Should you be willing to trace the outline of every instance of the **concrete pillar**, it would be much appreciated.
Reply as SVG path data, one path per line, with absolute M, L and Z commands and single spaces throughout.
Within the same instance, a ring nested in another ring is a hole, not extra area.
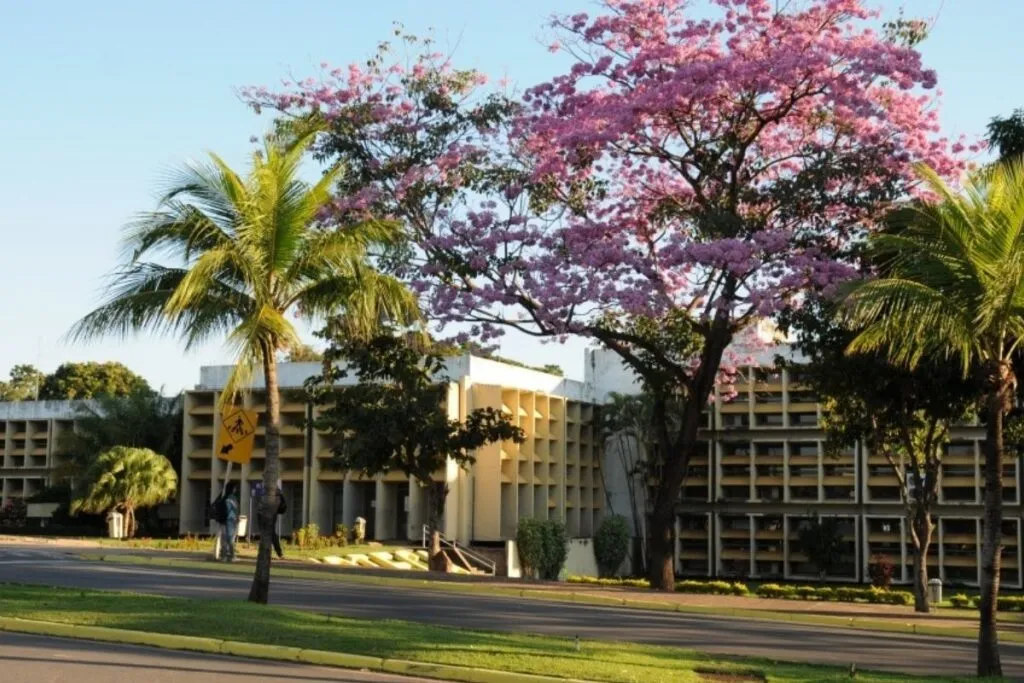
M 407 538 L 411 541 L 419 541 L 422 536 L 422 527 L 426 522 L 425 507 L 425 490 L 416 482 L 411 480 L 409 491 L 409 508 L 407 520 Z
M 374 520 L 374 535 L 377 540 L 390 540 L 397 538 L 397 526 L 398 494 L 397 487 L 394 483 L 386 482 L 378 477 L 376 481 L 376 502 Z
M 343 485 L 343 498 L 342 502 L 343 518 L 343 523 L 351 530 L 354 526 L 355 520 L 358 515 L 358 511 L 356 496 L 356 488 L 354 482 L 352 482 L 349 474 L 346 475 Z

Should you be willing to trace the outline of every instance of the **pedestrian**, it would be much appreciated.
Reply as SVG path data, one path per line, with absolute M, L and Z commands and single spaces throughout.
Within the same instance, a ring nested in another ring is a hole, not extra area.
M 272 541 L 273 547 L 279 559 L 283 559 L 283 553 L 280 540 L 279 530 L 279 518 L 286 512 L 287 508 L 280 480 L 277 483 L 277 488 L 278 504 L 274 520 L 272 535 Z
M 226 485 L 223 496 L 224 516 L 225 522 L 222 526 L 221 557 L 224 561 L 231 562 L 235 561 L 235 543 L 237 534 L 240 506 L 237 482 L 230 481 Z

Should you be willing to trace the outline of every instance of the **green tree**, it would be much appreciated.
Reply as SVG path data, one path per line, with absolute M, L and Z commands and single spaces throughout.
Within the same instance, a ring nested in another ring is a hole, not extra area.
M 841 560 L 844 541 L 840 520 L 836 517 L 815 517 L 799 529 L 798 533 L 801 550 L 807 557 L 809 562 L 815 566 L 821 578 L 826 577 Z
M 286 362 L 317 362 L 322 361 L 323 357 L 322 353 L 310 345 L 299 342 L 287 350 L 283 357 Z
M 951 426 L 964 419 L 975 406 L 980 387 L 970 378 L 964 378 L 958 366 L 946 362 L 929 360 L 912 369 L 895 365 L 880 351 L 850 355 L 846 349 L 857 335 L 838 323 L 832 302 L 811 301 L 784 322 L 797 332 L 794 347 L 803 357 L 798 364 L 785 361 L 781 363 L 799 369 L 801 381 L 811 388 L 825 406 L 826 456 L 838 456 L 855 443 L 863 442 L 870 453 L 884 455 L 898 481 L 914 556 L 915 610 L 929 612 L 927 590 L 928 576 L 926 559 L 935 526 L 932 513 L 938 502 L 938 481 L 942 459 Z
M 87 399 L 105 395 L 116 396 L 124 396 L 139 390 L 146 390 L 150 388 L 146 380 L 119 362 L 71 362 L 62 364 L 52 373 L 46 376 L 39 392 L 39 399 L 46 400 Z
M 39 394 L 45 375 L 31 364 L 20 364 L 12 367 L 9 376 L 9 381 L 0 382 L 0 401 L 22 401 L 35 399 Z
M 465 468 L 475 461 L 473 451 L 489 443 L 506 440 L 520 443 L 526 440 L 522 430 L 497 409 L 487 407 L 469 411 L 463 420 L 449 418 L 445 409 L 449 389 L 443 354 L 423 348 L 407 337 L 383 333 L 368 341 L 350 337 L 333 325 L 324 332 L 330 343 L 325 355 L 325 374 L 308 382 L 315 403 L 322 408 L 314 424 L 317 429 L 343 437 L 333 449 L 338 467 L 374 476 L 396 470 L 416 480 L 426 493 L 428 525 L 433 535 L 431 559 L 440 551 L 439 531 L 448 489 L 445 481 L 436 481 L 434 475 L 450 460 Z M 359 383 L 352 386 L 337 386 L 351 374 L 358 377 Z M 336 361 L 344 361 L 343 370 Z
M 1024 109 L 1017 109 L 1008 117 L 993 117 L 987 127 L 987 142 L 997 150 L 1001 161 L 1020 159 L 1024 154 Z
M 76 479 L 81 477 L 98 455 L 118 445 L 149 449 L 159 453 L 166 453 L 176 472 L 180 472 L 180 462 L 182 449 L 183 409 L 181 396 L 167 397 L 148 388 L 136 390 L 125 396 L 104 395 L 76 407 L 75 429 L 64 433 L 58 446 L 67 459 L 57 472 L 61 478 Z
M 373 269 L 373 251 L 395 242 L 400 229 L 393 223 L 369 219 L 327 232 L 316 229 L 314 223 L 332 198 L 330 190 L 341 174 L 340 166 L 329 169 L 314 186 L 298 178 L 308 137 L 285 147 L 270 139 L 253 156 L 249 175 L 243 178 L 212 153 L 210 163 L 189 165 L 173 177 L 155 212 L 145 213 L 129 228 L 125 242 L 127 261 L 114 275 L 108 300 L 76 324 L 71 337 L 84 338 L 149 330 L 179 335 L 187 349 L 223 333 L 237 361 L 221 397 L 222 406 L 231 403 L 247 388 L 255 368 L 261 365 L 267 389 L 264 480 L 266 494 L 258 505 L 260 528 L 271 529 L 277 504 L 280 440 L 280 405 L 276 354 L 300 342 L 289 316 L 293 312 L 312 319 L 342 311 L 348 333 L 367 334 L 386 318 L 410 322 L 418 317 L 415 299 L 398 281 Z M 250 601 L 266 603 L 269 592 L 271 535 L 262 533 Z
M 934 172 L 923 168 L 920 173 L 938 200 L 918 205 L 903 214 L 901 230 L 878 235 L 873 241 L 885 276 L 860 283 L 848 293 L 845 310 L 848 321 L 860 332 L 850 346 L 853 352 L 884 351 L 894 363 L 914 368 L 928 358 L 957 362 L 964 376 L 977 372 L 982 382 L 986 433 L 984 467 L 984 518 L 981 565 L 978 676 L 1000 676 L 1001 669 L 996 628 L 996 604 L 999 586 L 1002 518 L 1002 465 L 1004 454 L 1004 419 L 1012 407 L 1017 380 L 1013 360 L 1024 337 L 1024 160 L 1004 163 L 968 181 L 961 193 L 947 186 Z
M 136 526 L 135 515 L 137 509 L 155 506 L 165 502 L 176 494 L 178 477 L 167 458 L 148 449 L 117 446 L 98 456 L 86 473 L 85 495 L 72 501 L 71 512 L 76 513 L 103 514 L 112 510 L 121 511 L 125 516 L 125 530 L 128 537 L 134 536 Z

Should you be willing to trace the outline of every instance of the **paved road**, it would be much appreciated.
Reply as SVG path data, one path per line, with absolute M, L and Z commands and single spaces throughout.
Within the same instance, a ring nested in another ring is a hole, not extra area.
M 284 683 L 428 683 L 424 680 L 290 663 L 280 663 L 94 642 L 4 633 L 0 633 L 0 678 L 5 681 L 30 681 L 34 683 L 121 683 L 144 680 L 148 683 L 208 683 L 213 680 L 233 683 L 260 680 L 272 680 Z
M 708 652 L 848 666 L 922 674 L 971 675 L 974 669 L 975 643 L 960 639 L 934 638 L 694 615 L 677 614 L 412 589 L 389 588 L 334 582 L 278 579 L 272 581 L 271 602 L 280 606 L 370 618 L 394 618 L 449 626 L 674 645 Z M 249 577 L 211 572 L 70 561 L 53 551 L 28 551 L 0 546 L 0 581 L 101 589 L 115 589 L 183 597 L 245 599 L 250 582 Z M 1012 678 L 1024 680 L 1024 645 L 1003 645 L 1003 670 Z M 35 560 L 25 563 L 13 555 L 17 552 L 39 552 Z

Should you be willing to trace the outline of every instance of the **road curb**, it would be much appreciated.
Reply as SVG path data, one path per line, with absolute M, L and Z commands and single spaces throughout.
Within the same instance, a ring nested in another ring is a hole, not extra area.
M 10 617 L 0 617 L 0 631 L 155 647 L 163 649 L 198 652 L 268 660 L 295 662 L 348 669 L 366 670 L 466 683 L 589 683 L 579 679 L 555 678 L 528 674 L 381 658 L 370 656 L 191 636 L 32 620 Z

